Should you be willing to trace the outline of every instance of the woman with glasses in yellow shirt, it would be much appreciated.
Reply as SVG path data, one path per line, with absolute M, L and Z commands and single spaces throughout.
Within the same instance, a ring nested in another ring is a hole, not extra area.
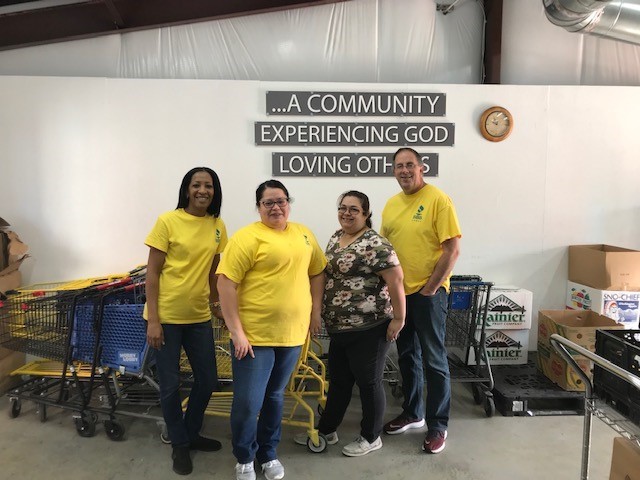
M 236 480 L 255 480 L 254 459 L 258 461 L 267 480 L 277 480 L 284 477 L 284 468 L 277 457 L 276 447 L 280 441 L 284 391 L 310 329 L 314 332 L 319 331 L 323 284 L 323 273 L 326 263 L 324 255 L 311 231 L 303 225 L 288 221 L 291 199 L 285 186 L 280 181 L 270 180 L 261 184 L 256 191 L 256 205 L 261 220 L 241 229 L 231 237 L 217 271 L 219 276 L 218 287 L 224 319 L 232 338 L 234 393 L 231 414 L 231 422 L 233 453 L 237 459 Z

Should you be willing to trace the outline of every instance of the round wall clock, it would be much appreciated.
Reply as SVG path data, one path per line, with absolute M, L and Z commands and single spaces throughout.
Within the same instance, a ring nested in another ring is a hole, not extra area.
M 494 106 L 485 110 L 482 114 L 480 120 L 480 130 L 483 137 L 488 140 L 494 142 L 498 142 L 507 138 L 511 133 L 514 124 L 512 115 L 507 109 L 498 106 Z

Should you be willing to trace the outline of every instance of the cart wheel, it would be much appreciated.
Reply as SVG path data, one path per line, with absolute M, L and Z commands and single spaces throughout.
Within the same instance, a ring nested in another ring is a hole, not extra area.
M 494 416 L 495 412 L 495 403 L 493 397 L 487 397 L 485 400 L 485 407 L 484 405 L 486 416 L 490 418 Z
M 39 405 L 38 403 L 38 413 L 40 422 L 44 423 L 47 419 L 47 408 L 45 404 L 40 403 Z
M 95 435 L 95 423 L 86 417 L 88 416 L 84 414 L 79 418 L 75 418 L 75 423 L 76 429 L 79 435 L 83 437 L 91 437 Z
M 10 398 L 11 406 L 9 413 L 10 418 L 16 418 L 20 415 L 21 409 L 21 403 L 20 399 L 16 398 Z
M 307 446 L 310 451 L 314 453 L 321 453 L 325 451 L 327 447 L 327 442 L 326 437 L 322 434 L 319 433 L 319 441 L 318 445 L 315 445 L 310 438 L 307 441 Z
M 115 441 L 121 441 L 124 437 L 125 429 L 123 425 L 119 421 L 115 420 L 104 420 L 104 427 L 107 435 L 110 440 Z
M 393 397 L 397 399 L 399 399 L 403 397 L 403 393 L 401 385 L 395 384 L 391 386 L 391 392 Z
M 324 407 L 320 404 L 317 405 L 317 410 L 319 415 L 322 416 L 322 415 L 324 411 Z
M 473 397 L 475 404 L 479 405 L 483 403 L 482 401 L 484 396 L 481 387 L 478 385 L 473 385 L 472 383 L 472 391 Z

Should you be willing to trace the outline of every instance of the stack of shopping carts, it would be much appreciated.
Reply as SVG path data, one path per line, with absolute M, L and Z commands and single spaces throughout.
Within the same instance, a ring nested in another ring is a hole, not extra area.
M 30 376 L 27 380 L 9 393 L 12 417 L 20 415 L 22 400 L 29 400 L 37 403 L 41 421 L 46 421 L 47 407 L 56 407 L 72 411 L 77 431 L 82 437 L 95 435 L 96 424 L 102 419 L 107 435 L 115 441 L 124 437 L 124 427 L 118 416 L 148 417 L 162 424 L 162 417 L 149 415 L 149 408 L 158 405 L 158 387 L 152 375 L 153 360 L 146 343 L 146 327 L 142 314 L 145 298 L 145 269 L 137 269 L 127 274 L 97 279 L 38 285 L 11 292 L 0 303 L 0 346 L 47 359 L 32 362 L 13 373 Z M 139 406 L 147 407 L 146 411 L 139 411 Z

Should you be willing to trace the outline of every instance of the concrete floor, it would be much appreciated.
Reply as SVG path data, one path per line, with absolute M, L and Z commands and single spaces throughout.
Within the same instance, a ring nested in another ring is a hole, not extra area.
M 349 458 L 341 455 L 341 447 L 357 436 L 359 420 L 359 398 L 354 396 L 351 408 L 339 433 L 341 442 L 320 454 L 311 454 L 306 448 L 293 443 L 292 436 L 302 429 L 285 426 L 278 456 L 286 468 L 286 478 L 293 479 L 371 480 L 376 479 L 500 480 L 579 479 L 582 442 L 582 416 L 530 417 L 485 417 L 482 408 L 474 404 L 469 389 L 461 384 L 454 384 L 452 414 L 446 450 L 438 455 L 426 455 L 420 451 L 423 431 L 412 431 L 400 436 L 383 436 L 383 449 L 359 458 Z M 152 421 L 141 419 L 126 419 L 127 436 L 120 442 L 109 441 L 100 424 L 94 437 L 82 438 L 77 434 L 69 412 L 49 408 L 47 422 L 40 423 L 35 405 L 24 402 L 19 418 L 9 418 L 9 401 L 5 396 L 0 403 L 0 479 L 65 479 L 70 480 L 147 479 L 181 478 L 171 471 L 170 446 L 160 443 L 158 426 Z M 193 454 L 194 470 L 189 479 L 234 479 L 233 469 L 235 464 L 231 451 L 228 419 L 207 416 L 204 433 L 222 440 L 224 450 L 214 453 L 197 453 Z M 608 479 L 613 439 L 616 433 L 598 420 L 594 420 L 590 479 Z M 388 418 L 400 411 L 400 402 L 389 395 Z

